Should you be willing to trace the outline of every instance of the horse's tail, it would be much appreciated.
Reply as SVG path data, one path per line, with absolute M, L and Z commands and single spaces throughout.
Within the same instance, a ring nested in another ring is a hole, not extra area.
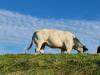
M 28 48 L 26 49 L 28 50 L 32 47 L 34 39 L 34 37 L 35 37 L 37 32 L 34 32 L 33 37 L 32 35 L 32 40 Z

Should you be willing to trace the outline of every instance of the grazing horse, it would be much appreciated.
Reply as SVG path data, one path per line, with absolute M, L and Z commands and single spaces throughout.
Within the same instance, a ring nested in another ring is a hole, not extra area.
M 100 46 L 98 46 L 97 51 L 97 53 L 100 53 Z
M 46 45 L 47 46 L 53 48 L 57 48 L 61 49 L 61 53 L 64 53 L 64 51 L 67 51 L 68 54 L 70 54 L 71 50 L 74 49 L 78 51 L 80 53 L 82 53 L 88 50 L 79 40 L 74 34 L 68 31 L 65 31 L 53 29 L 44 29 L 34 32 L 33 37 L 32 35 L 32 40 L 30 46 L 29 45 L 28 50 L 32 47 L 33 43 L 34 42 L 36 46 L 35 52 L 39 54 L 42 53 L 44 53 L 44 49 Z

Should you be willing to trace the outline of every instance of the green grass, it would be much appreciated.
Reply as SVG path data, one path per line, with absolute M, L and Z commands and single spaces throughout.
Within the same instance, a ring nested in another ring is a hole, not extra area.
M 100 75 L 100 54 L 86 54 L 82 55 L 76 54 L 69 54 L 71 55 L 66 54 L 60 55 L 62 54 L 51 54 L 41 55 L 25 54 L 8 54 L 4 55 L 0 55 L 0 75 Z

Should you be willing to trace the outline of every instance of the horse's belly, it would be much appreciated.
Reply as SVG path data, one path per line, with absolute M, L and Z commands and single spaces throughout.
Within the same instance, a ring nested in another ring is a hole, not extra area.
M 59 48 L 63 46 L 63 43 L 61 41 L 57 41 L 51 40 L 53 41 L 48 41 L 47 44 L 49 47 L 55 48 Z

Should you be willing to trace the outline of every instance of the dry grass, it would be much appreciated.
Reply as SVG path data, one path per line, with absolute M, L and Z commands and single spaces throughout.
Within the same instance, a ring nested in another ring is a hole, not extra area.
M 24 54 L 15 54 L 17 55 L 11 54 L 8 54 L 4 55 L 0 55 L 0 75 L 100 75 L 100 54 L 86 54 L 82 55 L 74 54 L 69 55 L 63 54 L 64 55 L 58 54 L 52 54 L 40 55 Z

